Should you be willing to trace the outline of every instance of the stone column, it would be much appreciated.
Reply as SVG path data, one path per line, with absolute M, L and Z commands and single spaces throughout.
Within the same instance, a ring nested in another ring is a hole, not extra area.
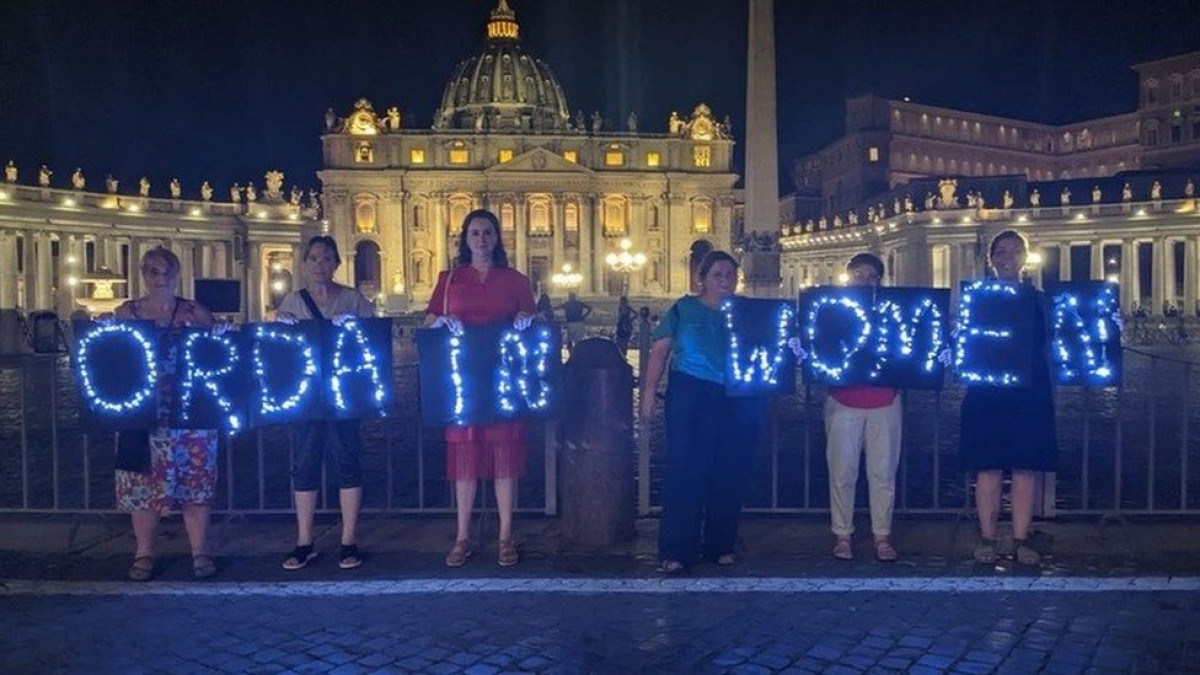
M 1103 281 L 1105 277 L 1104 271 L 1105 267 L 1104 263 L 1103 242 L 1092 242 L 1090 253 L 1090 279 L 1094 281 L 1097 280 Z
M 258 242 L 251 242 L 248 247 L 245 276 L 247 285 L 245 297 L 246 298 L 245 311 L 247 321 L 259 321 L 262 317 L 263 298 L 262 251 L 262 244 Z
M 1065 282 L 1070 281 L 1072 277 L 1071 260 L 1071 245 L 1069 241 L 1064 241 L 1059 247 L 1059 276 L 1060 280 Z
M 35 269 L 36 289 L 35 308 L 41 310 L 52 310 L 54 305 L 53 294 L 53 274 L 51 250 L 51 237 L 49 233 L 40 232 L 36 235 L 37 239 L 36 252 L 37 259 Z
M 514 202 L 514 243 L 513 259 L 509 263 L 516 269 L 528 275 L 529 271 L 528 258 L 528 241 L 527 213 L 528 205 L 524 194 L 516 194 Z
M 584 278 L 579 290 L 581 294 L 588 295 L 592 294 L 596 284 L 597 270 L 603 268 L 596 264 L 596 255 L 593 251 L 594 231 L 599 225 L 596 215 L 599 208 L 599 201 L 597 195 L 589 194 L 580 200 L 579 225 L 579 272 Z
M 8 233 L 0 233 L 0 270 L 17 270 L 17 258 L 16 237 Z M 17 305 L 16 275 L 5 272 L 0 274 L 0 310 L 16 309 Z
M 199 270 L 199 278 L 209 278 L 213 276 L 213 267 L 212 260 L 213 254 L 211 242 L 199 242 L 200 251 Z
M 172 248 L 180 260 L 181 265 L 179 281 L 180 294 L 185 297 L 194 297 L 195 290 L 194 285 L 195 276 L 194 253 L 194 242 L 190 240 L 176 241 L 172 243 Z
M 1121 241 L 1121 262 L 1120 273 L 1121 295 L 1121 305 L 1124 311 L 1129 311 L 1140 301 L 1137 244 L 1136 240 L 1129 239 Z
M 1193 314 L 1197 308 L 1198 281 L 1197 276 L 1197 237 L 1190 236 L 1185 239 L 1184 260 L 1184 294 L 1182 311 L 1186 314 Z
M 304 243 L 297 243 L 292 246 L 292 252 L 293 260 L 291 269 L 292 279 L 292 290 L 298 290 L 306 285 L 306 275 L 304 261 Z
M 1166 276 L 1164 272 L 1166 265 L 1166 242 L 1164 237 L 1158 237 L 1153 240 L 1152 257 L 1152 283 L 1151 312 L 1155 314 L 1163 313 L 1163 304 L 1166 299 L 1166 290 L 1165 286 Z
M 559 194 L 551 197 L 552 217 L 552 258 L 550 274 L 552 275 L 560 271 L 565 259 L 565 202 Z
M 229 243 L 224 241 L 219 242 L 214 242 L 211 246 L 211 253 L 212 259 L 211 266 L 212 276 L 216 278 L 230 278 L 229 261 Z

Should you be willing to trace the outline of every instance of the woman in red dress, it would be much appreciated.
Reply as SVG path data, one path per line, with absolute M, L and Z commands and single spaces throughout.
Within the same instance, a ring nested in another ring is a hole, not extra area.
M 475 210 L 467 215 L 463 223 L 455 266 L 441 273 L 427 309 L 426 326 L 445 327 L 456 334 L 465 326 L 484 325 L 511 321 L 518 330 L 528 328 L 535 314 L 535 304 L 528 278 L 510 267 L 500 237 L 500 224 L 495 215 L 485 210 Z M 470 540 L 470 522 L 478 478 L 493 479 L 500 522 L 498 561 L 501 566 L 512 566 L 520 560 L 512 538 L 512 521 L 516 481 L 524 475 L 526 467 L 525 423 L 521 420 L 494 424 L 446 428 L 445 435 L 447 446 L 447 477 L 455 483 L 457 522 L 456 541 L 446 557 L 447 567 L 462 566 L 473 552 Z

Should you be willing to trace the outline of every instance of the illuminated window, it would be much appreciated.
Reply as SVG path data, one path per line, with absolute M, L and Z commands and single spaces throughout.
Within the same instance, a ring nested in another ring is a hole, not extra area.
M 450 198 L 450 212 L 449 232 L 453 235 L 458 235 L 461 231 L 462 226 L 467 214 L 470 212 L 472 204 L 469 197 L 461 195 Z
M 578 156 L 576 150 L 567 150 L 563 152 L 563 157 L 568 161 L 574 163 L 578 163 Z
M 579 215 L 578 206 L 573 203 L 567 203 L 564 209 L 564 229 L 569 232 L 577 232 L 579 224 Z
M 515 230 L 515 212 L 514 207 L 510 204 L 503 204 L 500 209 L 500 218 L 502 231 L 511 232 Z
M 410 149 L 410 162 L 413 164 L 425 164 L 425 153 L 424 149 Z
M 646 165 L 649 167 L 656 167 L 660 166 L 661 157 L 659 152 L 655 152 L 651 151 L 646 153 Z
M 711 167 L 711 147 L 704 145 L 698 145 L 693 147 L 693 162 L 695 167 Z
M 697 202 L 693 205 L 692 222 L 692 228 L 693 232 L 699 234 L 710 233 L 712 224 L 712 209 L 710 204 L 706 202 Z
M 879 161 L 879 148 L 875 146 L 871 146 L 868 150 L 868 158 L 870 162 L 874 163 Z
M 500 149 L 498 153 L 498 159 L 499 163 L 506 163 L 512 160 L 515 152 L 511 149 Z
M 451 148 L 449 152 L 449 160 L 451 164 L 465 164 L 469 162 L 469 152 L 465 144 L 460 141 L 455 143 Z
M 625 161 L 623 152 L 610 150 L 605 153 L 605 166 L 624 166 Z
M 604 217 L 603 228 L 605 236 L 624 236 L 627 234 L 625 200 L 616 197 L 605 200 L 603 211 Z
M 547 201 L 543 200 L 539 200 L 530 203 L 530 210 L 529 233 L 532 235 L 546 235 L 550 234 L 549 205 Z
M 376 232 L 377 220 L 377 216 L 376 199 L 372 195 L 366 194 L 359 194 L 354 197 L 355 209 L 355 225 L 357 233 L 370 234 Z

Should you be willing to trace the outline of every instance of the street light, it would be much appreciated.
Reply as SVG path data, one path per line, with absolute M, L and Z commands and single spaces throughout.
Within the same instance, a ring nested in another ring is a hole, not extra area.
M 622 274 L 622 295 L 628 295 L 629 274 L 639 270 L 646 264 L 647 259 L 644 253 L 639 252 L 631 253 L 632 243 L 630 239 L 624 238 L 619 242 L 620 252 L 609 252 L 605 259 L 607 265 L 615 272 Z
M 551 283 L 557 287 L 572 290 L 580 286 L 582 282 L 582 274 L 573 271 L 573 266 L 569 263 L 564 263 L 561 268 L 561 272 L 554 273 L 551 278 Z

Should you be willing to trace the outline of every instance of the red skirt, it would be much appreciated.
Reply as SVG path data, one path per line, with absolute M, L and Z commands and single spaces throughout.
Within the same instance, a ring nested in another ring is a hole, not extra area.
M 447 447 L 447 479 L 453 481 L 459 480 L 490 479 L 520 479 L 526 474 L 526 422 L 514 421 L 488 425 L 445 428 L 445 436 Z

